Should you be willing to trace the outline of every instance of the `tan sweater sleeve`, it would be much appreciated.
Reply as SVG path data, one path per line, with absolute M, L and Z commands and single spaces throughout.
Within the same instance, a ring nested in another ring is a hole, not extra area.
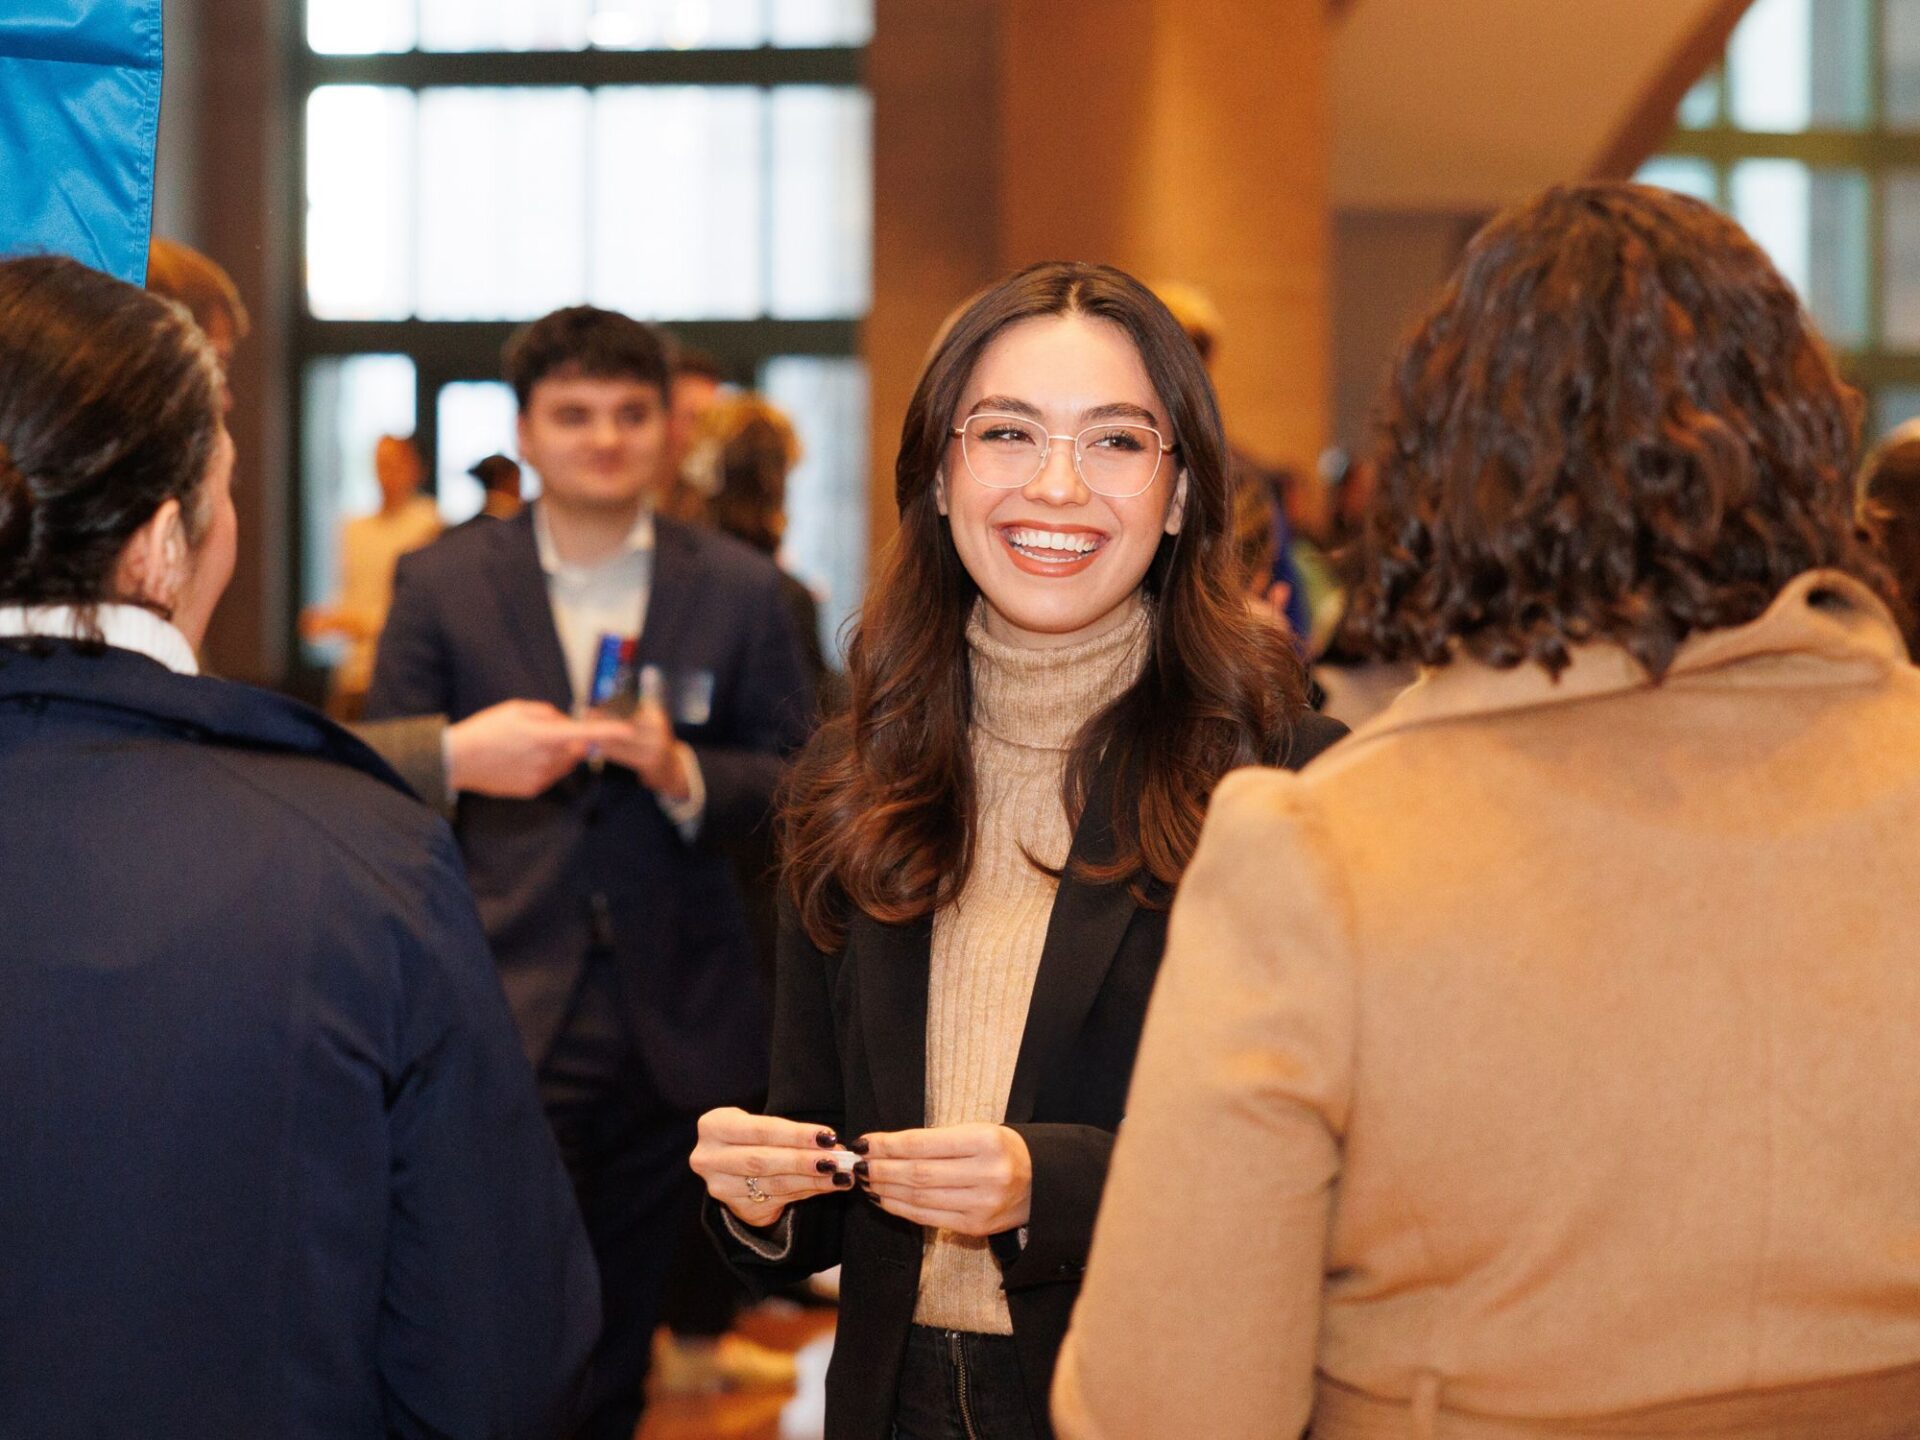
M 1242 770 L 1221 784 L 1172 914 L 1167 951 L 1150 1009 L 1079 1303 L 1056 1374 L 1052 1405 L 1062 1440 L 1182 1435 L 1238 1440 L 1300 1434 L 1311 1408 L 1331 1194 L 1349 1097 L 1354 1027 L 1354 979 L 1345 893 L 1294 775 Z

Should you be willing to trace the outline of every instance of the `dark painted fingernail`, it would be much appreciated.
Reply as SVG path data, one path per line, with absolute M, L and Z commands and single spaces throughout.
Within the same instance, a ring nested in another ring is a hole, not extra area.
M 867 1154 L 870 1147 L 866 1137 L 859 1137 L 847 1144 L 846 1148 L 856 1154 L 861 1155 Z
M 822 1129 L 816 1133 L 815 1142 L 819 1148 L 828 1149 L 834 1148 L 837 1143 L 837 1138 L 832 1130 Z
M 833 1187 L 843 1189 L 850 1188 L 854 1185 L 853 1177 L 843 1172 L 836 1172 L 832 1178 Z
M 835 1173 L 838 1168 L 835 1161 L 830 1158 L 821 1158 L 816 1163 L 816 1172 L 823 1175 Z
M 857 1160 L 852 1168 L 853 1176 L 860 1181 L 865 1182 L 870 1181 L 870 1171 L 869 1162 L 865 1159 Z

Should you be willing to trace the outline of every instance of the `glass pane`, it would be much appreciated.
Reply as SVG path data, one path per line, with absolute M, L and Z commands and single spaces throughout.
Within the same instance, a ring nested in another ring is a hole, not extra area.
M 413 0 L 306 0 L 306 27 L 309 49 L 320 54 L 360 54 L 405 52 L 414 48 L 416 32 Z
M 1891 128 L 1920 128 L 1920 0 L 1886 0 L 1883 59 L 1885 89 L 1883 102 L 1887 126 Z
M 1869 54 L 1869 0 L 1757 0 L 1734 34 L 1727 57 L 1732 121 L 1738 128 L 1768 132 L 1797 132 L 1815 128 L 1860 128 L 1870 119 Z
M 610 49 L 672 49 L 757 48 L 767 43 L 768 35 L 762 0 L 595 0 L 590 26 L 593 45 Z M 771 9 L 780 10 L 795 0 L 772 0 Z
M 331 600 L 338 586 L 337 540 L 342 521 L 353 516 L 370 513 L 378 507 L 379 495 L 373 467 L 374 449 L 383 434 L 411 435 L 416 427 L 415 368 L 411 358 L 401 355 L 364 355 L 313 360 L 304 375 L 302 508 L 305 543 L 300 589 L 302 606 Z M 338 660 L 340 654 L 327 643 L 307 646 L 307 658 L 319 664 Z
M 1851 347 L 1864 343 L 1867 327 L 1867 270 L 1868 186 L 1864 173 L 1811 169 L 1795 161 L 1756 160 L 1734 165 L 1730 175 L 1731 211 L 1804 298 L 1812 314 L 1834 344 Z
M 1883 252 L 1885 256 L 1883 342 L 1892 348 L 1920 348 L 1920 171 L 1889 172 L 1885 178 L 1883 221 Z
M 872 220 L 871 99 L 865 91 L 830 87 L 783 87 L 772 91 L 772 232 L 779 240 L 773 248 L 771 314 L 786 318 L 860 317 L 868 310 L 871 282 Z
M 871 42 L 874 22 L 874 0 L 780 0 L 772 6 L 771 42 L 776 46 L 788 48 L 862 46 Z
M 1876 443 L 1898 427 L 1920 418 L 1920 388 L 1908 386 L 1888 386 L 1877 393 L 1872 432 L 1868 444 Z
M 1698 82 L 1682 100 L 1678 114 L 1678 124 L 1685 129 L 1704 129 L 1714 127 L 1719 122 L 1722 85 L 1722 72 L 1717 67 Z
M 1661 156 L 1648 161 L 1634 177 L 1638 182 L 1667 189 L 1696 198 L 1711 204 L 1718 204 L 1715 167 L 1708 161 L 1685 157 Z
M 420 49 L 445 52 L 488 51 L 576 50 L 586 47 L 592 0 L 420 0 Z
M 322 319 L 383 319 L 408 317 L 413 309 L 414 96 L 404 89 L 329 85 L 312 91 L 307 106 L 307 284 L 310 312 Z
M 436 402 L 438 462 L 436 488 L 440 512 L 448 525 L 458 524 L 479 512 L 484 496 L 483 486 L 468 470 L 477 462 L 495 453 L 515 457 L 517 406 L 511 387 L 501 382 L 457 382 L 441 387 Z M 523 490 L 532 489 L 529 472 L 523 472 Z
M 420 231 L 418 315 L 425 320 L 528 319 L 582 299 L 586 289 L 587 142 L 590 102 L 585 89 L 429 89 L 420 95 Z
M 759 389 L 792 418 L 805 451 L 789 480 L 787 500 L 788 523 L 781 562 L 824 597 L 821 607 L 822 642 L 830 659 L 839 664 L 839 631 L 846 618 L 857 608 L 863 593 L 866 572 L 868 397 L 864 363 L 854 358 L 787 356 L 766 360 L 759 377 Z
M 659 86 L 598 91 L 594 129 L 590 293 L 595 303 L 649 318 L 753 318 L 763 314 L 765 299 L 765 92 L 751 88 Z

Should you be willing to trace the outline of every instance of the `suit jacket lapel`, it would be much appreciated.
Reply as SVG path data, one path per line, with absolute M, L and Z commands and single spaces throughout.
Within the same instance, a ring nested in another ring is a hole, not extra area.
M 862 918 L 855 921 L 848 949 L 856 958 L 862 1027 L 881 1130 L 913 1129 L 925 1125 L 926 1047 L 932 919 L 928 917 L 907 924 L 883 925 Z
M 567 712 L 572 708 L 573 696 L 566 661 L 553 620 L 545 572 L 541 569 L 529 505 L 516 517 L 493 525 L 500 552 L 494 594 L 504 617 L 501 629 L 513 637 L 532 682 L 527 698 L 542 699 Z
M 1138 905 L 1125 881 L 1095 886 L 1075 878 L 1070 870 L 1061 881 L 1052 909 L 1010 1091 L 1005 1123 L 1020 1124 L 1032 1120 L 1041 1087 L 1068 1050 L 1096 999 Z M 1103 775 L 1093 786 L 1070 849 L 1072 858 L 1097 863 L 1110 857 L 1114 848 L 1109 815 L 1111 793 Z
M 683 525 L 664 517 L 656 517 L 652 570 L 644 624 L 639 638 L 638 653 L 641 663 L 664 664 L 680 652 L 677 643 L 691 615 L 693 604 L 699 593 L 698 573 L 701 567 L 694 540 Z

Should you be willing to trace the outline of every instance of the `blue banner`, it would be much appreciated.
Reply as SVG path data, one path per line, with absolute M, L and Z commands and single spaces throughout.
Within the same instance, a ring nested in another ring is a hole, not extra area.
M 137 285 L 144 282 L 152 211 L 162 75 L 162 0 L 4 0 L 0 5 L 0 255 L 61 252 Z

